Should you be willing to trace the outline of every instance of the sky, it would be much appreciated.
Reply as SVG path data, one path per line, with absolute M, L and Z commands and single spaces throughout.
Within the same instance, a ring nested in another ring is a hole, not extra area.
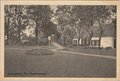
M 54 14 L 56 12 L 57 8 L 57 6 L 56 5 L 51 5 L 50 7 L 52 11 L 53 9 Z M 57 24 L 57 20 L 56 22 L 55 17 L 52 17 L 51 20 L 54 24 Z
M 54 14 L 57 9 L 57 6 L 55 5 L 50 5 L 51 10 L 55 11 L 54 12 Z

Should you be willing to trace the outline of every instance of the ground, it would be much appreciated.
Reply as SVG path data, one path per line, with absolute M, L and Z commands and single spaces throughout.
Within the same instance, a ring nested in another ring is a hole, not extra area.
M 111 49 L 107 49 L 105 48 L 101 49 L 95 48 L 88 48 L 80 46 L 75 46 L 77 47 L 73 47 L 64 49 L 64 50 L 73 52 L 77 52 L 90 54 L 101 55 L 105 55 L 112 56 L 116 56 L 116 49 L 115 48 Z
M 84 54 L 81 54 L 80 51 L 75 50 L 73 48 L 68 49 L 69 51 L 61 50 L 53 50 L 54 54 L 52 55 L 28 55 L 26 54 L 26 50 L 29 50 L 35 48 L 35 47 L 24 47 L 26 48 L 20 47 L 15 47 L 9 48 L 11 47 L 6 47 L 5 50 L 5 76 L 19 76 L 17 77 L 26 76 L 33 76 L 50 77 L 116 77 L 116 59 L 114 58 L 105 57 L 97 56 L 96 55 L 100 54 L 98 53 L 97 52 L 95 56 L 95 53 L 92 55 L 86 55 L 89 54 L 88 52 L 85 53 L 86 48 L 85 50 L 84 48 Z M 115 57 L 115 55 L 115 51 L 112 52 L 109 52 L 111 57 Z M 44 49 L 51 49 L 49 50 L 55 49 L 51 47 L 47 47 Z M 105 54 L 106 53 L 105 50 L 100 53 L 105 52 L 102 54 Z M 70 49 L 72 49 L 72 54 L 71 52 L 70 54 Z M 108 54 L 104 55 L 106 56 L 110 56 Z M 42 47 L 37 47 L 38 48 L 44 48 Z M 91 49 L 91 52 L 93 50 L 95 49 Z M 114 54 L 112 54 L 110 53 L 112 53 L 114 52 Z M 82 48 L 78 49 L 80 50 Z M 92 52 L 90 53 L 91 54 Z

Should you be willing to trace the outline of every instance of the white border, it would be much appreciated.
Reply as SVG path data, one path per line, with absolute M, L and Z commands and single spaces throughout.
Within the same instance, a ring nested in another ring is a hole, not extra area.
M 33 78 L 29 77 L 30 78 L 26 77 L 20 78 L 13 77 L 15 78 L 4 78 L 3 74 L 4 76 L 4 34 L 3 36 L 4 32 L 4 20 L 3 22 L 4 18 L 4 5 L 16 5 L 14 4 L 19 5 L 117 5 L 117 47 L 118 49 L 119 47 L 118 45 L 120 45 L 120 37 L 119 33 L 120 29 L 119 27 L 120 25 L 119 21 L 120 23 L 120 4 L 119 6 L 120 2 L 118 1 L 35 1 L 29 0 L 31 1 L 27 0 L 29 1 L 10 1 L 4 0 L 6 1 L 1 1 L 1 13 L 0 22 L 1 20 L 0 25 L 0 48 L 1 46 L 0 51 L 0 79 L 5 80 L 9 80 L 7 81 L 11 80 L 13 81 L 13 80 L 17 81 L 26 80 L 34 81 L 33 80 L 50 81 L 57 81 L 55 80 L 60 81 L 116 81 L 120 80 L 120 76 L 119 77 L 118 75 L 120 75 L 120 62 L 119 63 L 120 59 L 120 54 L 118 54 L 119 52 L 119 50 L 117 49 L 117 78 L 65 78 L 67 77 L 63 78 L 65 77 L 61 78 L 55 78 L 57 77 L 53 78 L 54 77 L 50 78 L 42 78 L 44 77 L 40 78 L 32 77 Z

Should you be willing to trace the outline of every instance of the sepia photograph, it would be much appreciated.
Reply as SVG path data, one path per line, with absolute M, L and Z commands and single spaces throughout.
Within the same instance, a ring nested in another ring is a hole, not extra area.
M 63 77 L 94 78 L 116 78 L 116 62 L 117 28 L 117 5 L 4 5 L 4 77 L 59 77 L 57 78 Z

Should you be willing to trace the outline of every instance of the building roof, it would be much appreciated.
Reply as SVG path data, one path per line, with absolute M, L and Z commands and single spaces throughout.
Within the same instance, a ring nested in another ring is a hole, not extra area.
M 108 24 L 106 24 L 102 26 L 103 32 L 102 37 L 115 37 L 116 35 L 116 26 L 112 23 Z M 100 35 L 98 34 L 101 34 L 97 32 L 99 32 L 99 26 L 94 26 L 92 27 L 93 33 L 93 37 L 99 37 Z M 84 30 L 86 29 L 83 29 L 84 33 L 85 34 L 81 37 L 84 38 L 90 38 L 90 36 L 88 32 L 86 31 Z M 78 35 L 80 34 L 78 34 L 73 38 L 78 38 L 79 36 Z
M 116 35 L 116 28 L 114 24 L 112 23 L 110 24 L 106 24 L 102 26 L 103 31 L 102 36 L 103 37 L 115 37 Z M 100 32 L 99 34 L 99 27 L 97 31 L 94 31 L 93 36 L 94 37 L 99 37 Z

